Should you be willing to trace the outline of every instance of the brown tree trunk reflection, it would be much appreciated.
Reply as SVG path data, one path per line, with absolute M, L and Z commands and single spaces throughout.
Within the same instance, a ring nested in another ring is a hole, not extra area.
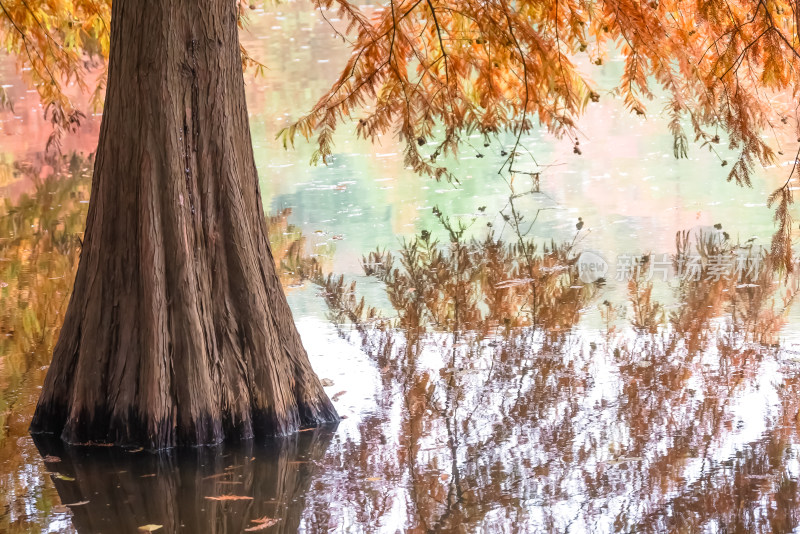
M 155 453 L 135 452 L 103 447 L 71 447 L 57 440 L 35 437 L 36 444 L 51 471 L 60 499 L 72 512 L 73 525 L 80 534 L 136 532 L 144 525 L 161 525 L 157 532 L 166 534 L 179 532 L 224 534 L 237 533 L 276 521 L 274 525 L 256 531 L 261 532 L 297 532 L 305 505 L 304 498 L 315 472 L 317 463 L 325 455 L 334 430 L 329 426 L 258 444 L 248 442 L 224 447 L 204 447 Z

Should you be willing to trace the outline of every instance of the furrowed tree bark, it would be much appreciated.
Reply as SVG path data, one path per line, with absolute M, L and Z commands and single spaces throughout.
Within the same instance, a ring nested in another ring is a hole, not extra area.
M 278 279 L 269 244 L 250 137 L 238 37 L 237 6 L 233 0 L 114 0 L 107 90 L 84 241 L 73 293 L 32 423 L 31 432 L 57 433 L 68 443 L 107 443 L 162 448 L 291 433 L 303 427 L 339 419 L 311 368 Z

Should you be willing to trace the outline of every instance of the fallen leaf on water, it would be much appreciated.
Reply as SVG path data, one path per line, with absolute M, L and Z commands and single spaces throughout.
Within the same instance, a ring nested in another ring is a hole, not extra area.
M 245 532 L 260 531 L 265 529 L 271 526 L 276 523 L 262 523 L 264 524 L 259 524 L 249 528 L 244 529 Z
M 57 456 L 48 455 L 43 458 L 44 462 L 50 463 L 61 462 L 61 458 Z
M 91 440 L 86 442 L 76 444 L 77 446 L 98 447 L 113 447 L 115 443 L 100 442 L 96 442 Z
M 71 503 L 64 504 L 64 506 L 70 507 L 75 506 L 80 506 L 88 504 L 89 502 L 88 500 L 84 500 L 79 502 Z
M 161 529 L 164 525 L 149 524 L 138 527 L 138 530 L 144 532 L 152 532 Z
M 244 529 L 245 532 L 259 531 L 265 529 L 278 523 L 280 521 L 276 519 L 268 519 L 266 522 L 260 523 L 251 527 Z
M 273 522 L 273 524 L 279 521 L 276 519 L 270 518 L 266 516 L 262 516 L 261 518 L 252 519 L 251 522 L 254 523 L 260 523 L 258 524 L 269 522 Z
M 264 515 L 263 517 L 256 519 L 251 520 L 252 523 L 256 523 L 257 524 L 249 528 L 244 529 L 246 532 L 263 530 L 278 523 L 281 519 L 270 518 Z
M 447 473 L 442 473 L 439 477 L 441 481 L 447 481 L 450 477 L 451 476 Z
M 333 395 L 331 398 L 332 401 L 337 401 L 340 397 L 346 393 L 347 392 L 343 390 Z
M 227 495 L 222 495 L 218 496 L 210 496 L 204 497 L 209 500 L 220 501 L 230 501 L 247 500 L 251 500 L 254 498 L 249 496 Z
M 54 473 L 53 476 L 58 479 L 66 481 L 75 481 L 75 478 L 70 476 L 59 473 Z
M 308 427 L 310 428 L 306 428 L 298 430 L 298 432 L 303 432 L 312 431 L 316 429 L 316 427 Z
M 150 474 L 141 475 L 140 478 L 156 477 L 155 476 L 157 475 L 154 473 Z
M 364 480 L 368 481 L 380 481 L 383 479 L 380 477 L 369 477 Z
M 137 447 L 139 448 L 131 449 L 127 450 L 127 452 L 132 453 L 137 453 L 142 451 L 145 449 L 142 447 Z

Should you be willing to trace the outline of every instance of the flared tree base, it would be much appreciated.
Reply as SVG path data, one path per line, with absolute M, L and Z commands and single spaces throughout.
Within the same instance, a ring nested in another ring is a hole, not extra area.
M 73 292 L 31 428 L 32 432 L 52 433 L 71 443 L 107 443 L 155 448 L 219 443 L 224 440 L 288 434 L 304 427 L 339 419 L 309 363 L 276 272 L 269 244 L 251 143 L 238 38 L 236 2 L 218 0 L 117 0 L 113 1 L 108 83 L 83 247 Z

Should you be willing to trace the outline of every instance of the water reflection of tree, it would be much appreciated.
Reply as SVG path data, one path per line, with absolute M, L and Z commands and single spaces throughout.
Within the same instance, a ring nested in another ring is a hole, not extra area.
M 61 459 L 47 464 L 54 474 L 54 482 L 60 498 L 72 511 L 72 523 L 78 533 L 137 532 L 143 525 L 162 525 L 157 531 L 166 533 L 191 532 L 221 533 L 251 531 L 266 523 L 271 524 L 263 531 L 297 533 L 305 506 L 305 494 L 333 435 L 332 429 L 325 427 L 255 445 L 252 441 L 223 449 L 207 447 L 157 453 L 127 451 L 116 448 L 68 447 L 59 440 L 36 441 L 43 457 Z
M 575 327 L 598 288 L 580 283 L 567 247 L 552 246 L 526 254 L 520 246 L 495 239 L 475 240 L 451 239 L 442 246 L 426 233 L 406 243 L 396 257 L 380 251 L 364 258 L 365 272 L 383 279 L 397 319 L 387 319 L 356 297 L 356 287 L 330 276 L 325 290 L 334 318 L 352 320 L 363 346 L 382 371 L 381 408 L 391 419 L 370 418 L 360 426 L 361 438 L 342 444 L 340 461 L 356 467 L 357 478 L 341 487 L 329 480 L 325 491 L 342 490 L 369 513 L 353 522 L 370 524 L 401 516 L 412 531 L 470 530 L 500 523 L 534 531 L 566 531 L 572 528 L 611 531 L 790 531 L 799 524 L 795 452 L 800 386 L 794 369 L 781 369 L 773 348 L 798 282 L 777 272 L 767 256 L 760 257 L 748 281 L 711 277 L 706 249 L 697 279 L 686 277 L 673 284 L 675 300 L 670 307 L 655 301 L 651 283 L 640 276 L 628 285 L 631 327 L 608 335 Z M 741 441 L 742 405 L 754 391 L 763 397 L 778 394 L 779 405 L 749 414 L 767 429 L 759 440 Z M 534 258 L 533 276 L 526 275 L 526 255 Z M 726 243 L 717 253 L 734 254 L 738 248 Z M 533 302 L 534 287 L 543 297 L 540 309 Z M 338 512 L 344 521 L 350 505 L 341 505 Z M 607 302 L 599 306 L 607 313 L 616 307 Z
M 369 306 L 343 277 L 322 278 L 319 263 L 305 255 L 305 241 L 284 212 L 271 218 L 273 250 L 289 287 L 308 277 L 322 283 L 335 321 L 355 323 L 355 334 L 382 373 L 378 411 L 361 419 L 357 436 L 344 436 L 325 457 L 314 456 L 324 467 L 312 480 L 300 441 L 279 450 L 275 461 L 254 452 L 257 463 L 249 467 L 244 449 L 200 461 L 201 451 L 186 459 L 100 451 L 100 460 L 88 462 L 81 450 L 62 452 L 62 462 L 43 465 L 37 450 L 24 439 L 35 395 L 77 260 L 88 182 L 83 163 L 38 184 L 36 192 L 6 207 L 0 219 L 0 280 L 8 285 L 0 289 L 0 404 L 0 473 L 0 531 L 44 530 L 52 519 L 69 519 L 56 503 L 88 499 L 91 505 L 71 506 L 78 531 L 103 527 L 100 506 L 119 507 L 120 524 L 190 524 L 199 532 L 209 524 L 239 531 L 259 514 L 279 516 L 287 532 L 301 522 L 306 531 L 361 530 L 404 523 L 412 531 L 477 529 L 497 524 L 516 525 L 516 530 L 564 531 L 570 528 L 652 532 L 705 530 L 787 532 L 799 526 L 796 459 L 800 406 L 800 381 L 795 364 L 774 359 L 777 337 L 798 286 L 796 275 L 786 278 L 762 255 L 750 281 L 708 277 L 711 254 L 735 254 L 739 248 L 722 242 L 702 249 L 699 277 L 672 281 L 673 300 L 658 303 L 652 283 L 640 275 L 628 287 L 628 303 L 597 303 L 606 324 L 601 333 L 578 324 L 602 289 L 579 281 L 570 247 L 496 238 L 468 239 L 455 222 L 439 242 L 427 232 L 406 243 L 398 253 L 376 252 L 365 258 L 365 271 L 384 282 L 394 317 Z M 307 505 L 268 509 L 253 501 L 206 501 L 205 496 L 239 492 L 239 475 L 255 495 L 288 503 L 304 494 Z M 748 414 L 741 409 L 755 394 L 772 402 L 749 416 L 761 420 L 766 431 L 752 439 L 738 429 Z M 157 490 L 171 497 L 145 511 L 142 507 Z M 91 500 L 73 492 L 99 487 L 106 496 Z M 49 479 L 45 471 L 59 472 L 77 480 Z M 123 495 L 133 495 L 135 503 L 122 510 Z M 125 479 L 123 472 L 159 475 Z M 620 325 L 625 307 L 630 325 Z M 678 264 L 682 253 L 681 237 L 675 259 Z
M 501 506 L 503 520 L 525 524 L 529 510 L 520 496 L 532 489 L 534 468 L 527 444 L 546 435 L 554 437 L 553 452 L 569 442 L 568 420 L 578 409 L 576 390 L 582 391 L 589 381 L 585 363 L 573 357 L 575 337 L 569 334 L 596 291 L 596 286 L 581 284 L 568 246 L 539 247 L 530 241 L 509 245 L 491 236 L 482 240 L 464 239 L 463 232 L 449 232 L 449 241 L 443 247 L 427 232 L 406 243 L 396 259 L 387 253 L 375 253 L 365 258 L 365 270 L 385 280 L 389 299 L 399 317 L 391 323 L 355 298 L 354 287 L 334 278 L 327 279 L 326 294 L 336 317 L 354 319 L 363 343 L 381 369 L 385 391 L 380 400 L 386 413 L 399 409 L 404 416 L 396 433 L 379 420 L 370 420 L 361 425 L 362 439 L 344 444 L 341 460 L 361 467 L 361 477 L 376 479 L 372 489 L 356 484 L 347 489 L 357 494 L 361 509 L 373 511 L 371 519 L 378 522 L 382 510 L 392 509 L 404 501 L 408 525 L 418 532 L 468 528 L 495 520 Z M 534 429 L 523 422 L 551 419 L 547 424 Z M 395 447 L 381 446 L 396 440 Z
M 70 294 L 79 256 L 91 179 L 91 161 L 76 155 L 64 159 L 54 173 L 40 179 L 41 168 L 34 165 L 17 165 L 15 171 L 35 186 L 33 190 L 12 201 L 6 198 L 0 208 L 0 531 L 11 533 L 45 529 L 51 518 L 62 516 L 64 511 L 57 512 L 57 497 L 40 457 L 28 439 L 28 427 L 44 375 Z M 288 222 L 290 210 L 270 216 L 270 240 L 282 283 L 290 290 L 319 271 L 322 258 L 306 254 L 306 239 L 296 227 Z M 31 499 L 36 499 L 36 506 L 32 506 Z
M 31 476 L 42 472 L 41 460 L 33 447 L 18 438 L 27 435 L 27 430 L 38 393 L 58 330 L 71 288 L 86 214 L 89 182 L 90 162 L 75 157 L 65 163 L 59 174 L 39 181 L 39 169 L 31 166 L 19 166 L 16 170 L 36 185 L 34 191 L 12 202 L 7 199 L 0 209 L 0 474 L 0 505 L 5 510 L 0 516 L 0 532 L 30 532 L 34 524 L 44 526 L 57 501 L 52 485 L 41 476 Z M 32 507 L 28 501 L 36 497 L 38 506 Z
M 711 248 L 699 247 L 698 275 L 680 279 L 675 290 L 678 304 L 660 327 L 623 344 L 614 351 L 621 387 L 615 413 L 627 438 L 620 456 L 637 459 L 634 476 L 625 477 L 625 484 L 640 497 L 616 514 L 616 524 L 635 525 L 638 531 L 697 531 L 715 525 L 718 530 L 734 532 L 787 532 L 798 526 L 798 515 L 785 505 L 797 499 L 796 474 L 791 474 L 789 449 L 793 444 L 785 437 L 780 413 L 749 413 L 750 417 L 765 418 L 766 433 L 760 440 L 733 446 L 738 428 L 745 424 L 741 400 L 756 391 L 761 398 L 782 390 L 797 370 L 789 370 L 788 376 L 776 371 L 774 343 L 785 320 L 785 311 L 797 290 L 797 277 L 781 279 L 771 257 L 749 248 L 744 250 L 725 241 Z M 710 257 L 742 253 L 744 276 L 715 277 Z M 687 259 L 679 234 L 676 266 Z

